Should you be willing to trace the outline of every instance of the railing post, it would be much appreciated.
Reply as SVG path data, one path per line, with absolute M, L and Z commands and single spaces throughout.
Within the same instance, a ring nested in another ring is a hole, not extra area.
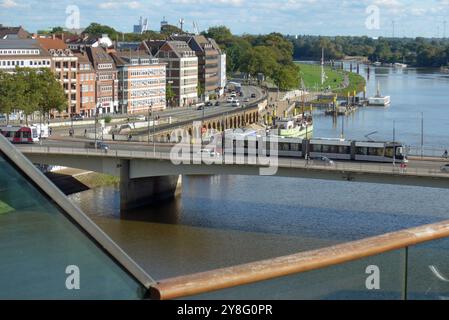
M 403 280 L 403 288 L 401 300 L 408 300 L 408 254 L 409 246 L 405 247 L 404 267 Z

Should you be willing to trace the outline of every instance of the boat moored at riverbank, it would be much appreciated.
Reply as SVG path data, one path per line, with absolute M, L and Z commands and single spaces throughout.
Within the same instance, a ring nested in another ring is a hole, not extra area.
M 270 130 L 270 135 L 278 136 L 285 138 L 291 138 L 306 137 L 313 132 L 313 119 L 311 115 L 304 115 L 302 114 L 297 116 L 286 118 L 275 119 L 273 126 Z
M 376 96 L 372 97 L 369 97 L 368 100 L 368 106 L 386 107 L 390 106 L 391 102 L 391 97 L 389 96 L 382 96 L 380 92 L 380 87 L 379 83 L 378 83 Z

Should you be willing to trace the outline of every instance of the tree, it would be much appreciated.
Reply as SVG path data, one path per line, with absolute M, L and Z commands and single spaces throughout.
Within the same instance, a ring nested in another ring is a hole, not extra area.
M 39 81 L 41 82 L 41 87 L 40 85 L 42 91 L 41 100 L 39 103 L 39 111 L 44 115 L 49 114 L 52 110 L 56 110 L 60 112 L 68 108 L 68 101 L 62 86 L 55 78 L 52 72 L 48 69 L 43 69 L 38 74 Z
M 173 103 L 173 101 L 175 97 L 176 96 L 172 86 L 172 84 L 168 84 L 166 88 L 166 100 L 169 104 L 171 107 Z
M 7 123 L 9 123 L 9 114 L 20 104 L 19 100 L 23 99 L 24 95 L 25 83 L 20 81 L 13 75 L 0 71 L 0 113 L 7 115 Z
M 272 77 L 275 83 L 279 89 L 285 91 L 293 89 L 298 88 L 300 83 L 300 78 L 299 67 L 293 64 L 286 66 L 281 66 L 277 69 L 275 71 Z
M 205 91 L 205 90 L 204 86 L 200 83 L 198 81 L 197 92 L 198 97 L 202 97 L 204 95 Z
M 28 125 L 28 116 L 37 111 L 42 115 L 48 114 L 52 110 L 56 110 L 61 111 L 67 108 L 67 98 L 61 85 L 55 78 L 54 74 L 47 68 L 42 69 L 20 68 L 16 68 L 15 73 L 13 74 L 0 73 L 0 108 L 1 112 L 9 114 L 12 110 L 20 110 L 26 115 L 26 122 Z
M 271 77 L 274 71 L 278 66 L 275 53 L 269 48 L 264 46 L 258 46 L 246 52 L 242 58 L 242 62 L 241 71 L 248 73 L 251 75 L 257 75 L 258 73 L 262 73 L 267 77 Z
M 118 34 L 118 32 L 113 28 L 109 26 L 96 23 L 92 23 L 82 32 L 86 34 L 99 35 L 106 34 L 111 38 L 115 38 Z
M 212 27 L 207 30 L 208 31 L 203 33 L 206 37 L 214 39 L 219 45 L 223 46 L 223 48 L 233 43 L 234 37 L 231 32 L 230 29 L 225 26 L 215 26 L 217 27 Z
M 175 34 L 184 34 L 185 32 L 176 26 L 170 25 L 164 25 L 161 29 L 161 34 L 168 36 Z

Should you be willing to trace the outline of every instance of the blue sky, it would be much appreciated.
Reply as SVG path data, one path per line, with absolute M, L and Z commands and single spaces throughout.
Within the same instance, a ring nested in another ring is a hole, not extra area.
M 175 24 L 184 17 L 186 29 L 191 30 L 194 20 L 202 30 L 215 25 L 227 25 L 235 34 L 248 33 L 257 34 L 275 31 L 288 34 L 392 36 L 394 23 L 395 36 L 422 36 L 429 37 L 444 36 L 444 20 L 449 21 L 449 0 L 286 0 L 282 1 L 262 0 L 69 0 L 52 0 L 48 1 L 36 0 L 0 0 L 0 23 L 7 25 L 22 25 L 29 31 L 67 24 L 66 7 L 75 5 L 80 10 L 80 23 L 83 28 L 93 21 L 110 25 L 122 31 L 130 32 L 140 16 L 148 17 L 150 29 L 157 29 L 164 15 L 171 24 Z M 374 27 L 371 17 L 377 17 L 377 12 L 372 9 L 379 11 L 379 28 Z M 446 36 L 449 36 L 449 22 L 446 28 Z M 367 22 L 372 27 L 367 28 Z

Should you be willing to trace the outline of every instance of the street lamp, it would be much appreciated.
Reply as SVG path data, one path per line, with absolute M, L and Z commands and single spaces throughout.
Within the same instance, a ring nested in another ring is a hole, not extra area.
M 396 133 L 395 124 L 395 120 L 393 120 L 393 165 L 395 168 L 396 164 Z
M 421 158 L 423 158 L 424 150 L 424 116 L 422 111 L 421 113 Z
M 99 109 L 101 104 L 97 104 L 95 108 L 95 119 L 94 123 L 95 129 L 95 149 L 97 149 L 97 129 L 98 113 Z
M 148 115 L 147 119 L 148 123 L 148 145 L 150 142 L 150 120 L 152 107 L 150 105 L 150 108 L 148 110 Z

